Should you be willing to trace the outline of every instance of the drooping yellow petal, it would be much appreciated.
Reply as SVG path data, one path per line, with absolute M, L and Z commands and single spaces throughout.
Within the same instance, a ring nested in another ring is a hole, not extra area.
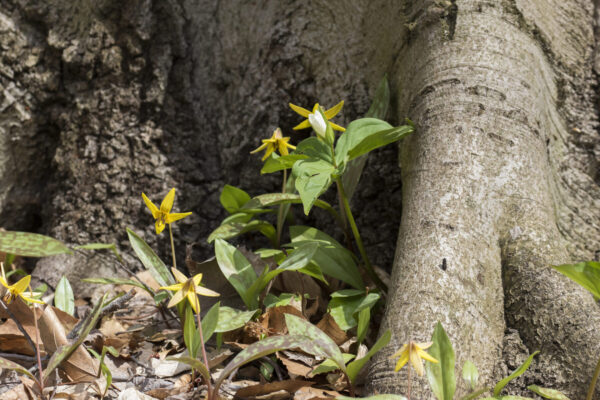
M 212 290 L 202 286 L 196 286 L 196 294 L 209 297 L 216 297 L 220 296 L 220 294 Z
M 345 128 L 330 121 L 329 122 L 333 130 L 335 130 L 343 132 L 345 131 Z
M 0 276 L 0 282 L 4 287 L 9 288 L 10 286 L 5 279 L 5 278 Z
M 172 188 L 165 197 L 162 202 L 160 207 L 160 211 L 166 214 L 170 213 L 171 210 L 173 206 L 175 194 L 175 188 Z
M 176 283 L 178 284 L 169 285 L 171 286 L 160 287 L 159 290 L 178 291 L 179 291 L 182 289 L 183 283 Z
M 306 120 L 305 120 L 301 123 L 294 127 L 293 126 L 293 130 L 299 130 L 309 128 L 311 128 L 311 125 L 308 119 Z
M 19 295 L 23 293 L 27 288 L 29 285 L 31 279 L 31 275 L 27 275 L 21 279 L 16 283 L 9 288 L 11 292 L 15 295 Z
M 171 299 L 168 304 L 168 307 L 172 307 L 176 305 L 182 301 L 185 297 L 185 292 L 182 288 L 182 290 L 177 291 Z
M 434 363 L 438 363 L 438 360 L 431 356 L 431 355 L 424 351 L 419 349 L 418 352 L 419 357 L 430 362 Z
M 420 358 L 417 350 L 413 348 L 412 347 L 410 351 L 409 352 L 410 361 L 413 367 L 419 376 L 423 376 L 424 372 L 423 362 L 422 362 L 421 358 Z
M 167 214 L 166 219 L 165 217 L 165 222 L 168 224 L 186 217 L 192 214 L 192 212 L 188 212 L 184 213 L 173 213 Z
M 310 111 L 306 109 L 295 105 L 291 103 L 289 103 L 290 108 L 297 113 L 305 118 L 307 118 L 310 113 L 311 113 Z
M 171 271 L 176 280 L 182 285 L 187 282 L 188 278 L 180 271 L 177 269 L 173 267 L 171 267 Z
M 401 354 L 400 353 L 400 357 L 397 363 L 395 368 L 395 372 L 397 372 L 407 363 L 409 358 L 408 351 L 406 351 Z
M 200 307 L 197 295 L 196 294 L 195 286 L 191 280 L 189 283 L 188 289 L 186 293 L 187 298 L 195 313 L 198 313 Z
M 250 152 L 250 154 L 254 154 L 263 150 L 269 145 L 268 141 L 267 143 L 263 143 L 261 146 L 254 150 Z
M 399 350 L 389 357 L 390 359 L 395 358 L 401 356 L 401 354 L 405 352 L 407 348 L 407 344 L 403 344 Z
M 203 274 L 201 273 L 197 274 L 192 278 L 195 286 L 199 286 L 203 276 Z
M 165 220 L 164 222 L 163 218 L 158 218 L 155 223 L 155 229 L 157 234 L 159 234 L 164 230 L 165 226 Z
M 31 302 L 41 304 L 45 304 L 43 301 L 36 299 L 32 297 L 31 298 L 32 294 L 28 295 L 22 294 L 20 297 L 25 300 L 29 302 Z
M 328 120 L 332 118 L 340 112 L 344 104 L 344 102 L 343 100 L 336 105 L 328 110 L 327 109 L 324 113 L 325 116 Z
M 269 144 L 262 159 L 262 161 L 266 160 L 275 150 L 275 145 L 271 144 Z
M 150 210 L 153 216 L 153 218 L 157 219 L 158 218 L 160 213 L 158 207 L 152 203 L 152 202 L 143 192 L 142 195 L 144 201 L 146 205 Z

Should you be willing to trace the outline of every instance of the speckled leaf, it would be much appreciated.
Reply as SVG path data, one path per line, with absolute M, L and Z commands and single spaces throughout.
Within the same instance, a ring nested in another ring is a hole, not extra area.
M 359 373 L 366 363 L 380 350 L 390 342 L 391 336 L 391 331 L 387 330 L 384 333 L 371 348 L 365 356 L 359 359 L 355 360 L 348 364 L 347 369 L 347 374 L 351 381 L 354 385 Z
M 561 392 L 557 390 L 553 389 L 546 388 L 540 387 L 536 385 L 531 385 L 527 387 L 527 388 L 542 397 L 546 399 L 555 400 L 569 400 L 569 398 Z
M 166 360 L 180 362 L 188 365 L 197 371 L 202 375 L 206 382 L 210 381 L 210 374 L 204 363 L 199 360 L 198 359 L 186 356 L 182 356 L 178 357 L 167 357 Z
M 502 390 L 509 382 L 523 374 L 529 367 L 534 358 L 540 351 L 536 351 L 530 355 L 527 360 L 512 373 L 507 377 L 498 382 L 494 388 L 493 392 L 494 396 L 499 396 Z M 508 396 L 502 397 L 507 398 Z
M 230 361 L 220 374 L 219 378 L 215 384 L 215 392 L 218 392 L 218 388 L 224 379 L 234 371 L 244 364 L 281 350 L 295 348 L 299 348 L 312 354 L 321 351 L 311 338 L 301 335 L 286 335 L 284 336 L 274 336 L 268 337 L 258 342 L 255 342 L 239 353 Z
M 147 270 L 149 270 L 160 286 L 168 286 L 176 283 L 175 282 L 170 272 L 162 261 L 155 253 L 147 243 L 134 232 L 127 227 L 127 232 L 131 246 L 138 257 Z
M 299 317 L 289 314 L 285 314 L 286 325 L 290 334 L 310 337 L 315 344 L 325 352 L 327 357 L 332 359 L 338 365 L 340 370 L 346 372 L 345 362 L 342 354 L 339 348 L 330 337 L 314 325 L 307 321 Z M 304 351 L 308 352 L 305 348 Z
M 72 254 L 72 251 L 61 242 L 50 237 L 34 233 L 10 231 L 0 231 L 0 252 L 8 253 L 21 256 L 32 257 L 43 257 L 61 254 Z
M 231 331 L 239 328 L 243 326 L 255 315 L 258 310 L 247 311 L 243 311 L 239 310 L 229 307 L 225 306 L 221 306 L 219 309 L 218 321 L 216 326 L 214 332 L 221 333 Z
M 27 369 L 18 364 L 14 362 L 1 357 L 0 358 L 0 369 L 8 369 L 16 371 L 18 373 L 26 375 L 30 378 L 34 380 L 37 380 L 34 375 L 30 373 Z

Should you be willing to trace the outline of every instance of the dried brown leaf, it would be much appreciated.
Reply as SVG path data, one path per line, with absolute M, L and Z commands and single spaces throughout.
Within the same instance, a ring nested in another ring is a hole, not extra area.
M 278 381 L 269 383 L 250 386 L 240 389 L 236 393 L 236 397 L 255 397 L 283 390 L 290 394 L 294 393 L 300 388 L 313 385 L 315 382 L 299 380 L 285 380 L 283 381 Z
M 327 313 L 323 317 L 316 326 L 321 330 L 327 334 L 338 346 L 342 344 L 348 340 L 346 333 L 341 329 L 335 321 L 331 314 Z

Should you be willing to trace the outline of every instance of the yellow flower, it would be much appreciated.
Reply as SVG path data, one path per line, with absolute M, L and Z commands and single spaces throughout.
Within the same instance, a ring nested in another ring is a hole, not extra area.
M 288 148 L 293 150 L 297 148 L 289 143 L 290 137 L 282 137 L 282 133 L 280 128 L 277 128 L 270 139 L 262 139 L 263 144 L 258 148 L 252 151 L 251 154 L 256 153 L 266 148 L 262 161 L 266 160 L 272 153 L 278 150 L 281 155 L 288 155 Z
M 313 108 L 312 113 L 308 110 L 290 103 L 289 106 L 297 113 L 307 119 L 292 129 L 297 130 L 313 127 L 318 136 L 325 137 L 326 124 L 322 117 L 328 120 L 332 128 L 342 132 L 346 129 L 330 121 L 329 120 L 339 113 L 343 107 L 344 101 L 342 101 L 328 110 L 324 111 L 323 115 L 318 111 L 319 107 L 318 102 Z
M 400 357 L 395 367 L 395 371 L 398 372 L 409 360 L 419 376 L 423 376 L 424 372 L 424 368 L 421 359 L 423 359 L 434 363 L 438 363 L 438 361 L 426 352 L 424 350 L 428 348 L 432 345 L 432 342 L 426 343 L 415 343 L 411 341 L 407 344 L 404 344 L 400 349 L 390 357 L 390 359 Z
M 156 233 L 159 234 L 164 230 L 166 224 L 170 224 L 187 216 L 192 214 L 192 212 L 180 213 L 172 213 L 170 212 L 173 206 L 175 194 L 175 188 L 172 188 L 163 200 L 160 206 L 160 209 L 150 201 L 146 195 L 142 192 L 142 196 L 146 205 L 151 211 L 153 216 L 156 220 L 155 225 Z
M 204 287 L 200 286 L 202 275 L 201 273 L 196 275 L 192 278 L 188 278 L 177 269 L 172 267 L 171 270 L 178 283 L 173 285 L 158 288 L 160 289 L 178 292 L 173 296 L 168 304 L 168 307 L 172 307 L 187 298 L 193 310 L 197 313 L 200 307 L 197 297 L 197 295 L 216 297 L 220 295 L 220 294 Z
M 3 269 L 2 271 L 2 276 L 0 278 L 0 282 L 7 290 L 6 294 L 4 295 L 2 300 L 6 303 L 9 304 L 18 297 L 21 297 L 25 301 L 37 303 L 44 304 L 44 302 L 33 298 L 31 292 L 25 292 L 30 283 L 31 275 L 26 276 L 13 285 L 9 285 L 5 278 Z

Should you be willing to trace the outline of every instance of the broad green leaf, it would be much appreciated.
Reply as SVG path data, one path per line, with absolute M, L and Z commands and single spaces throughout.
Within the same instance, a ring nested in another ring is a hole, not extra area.
M 312 159 L 302 160 L 295 163 L 292 172 L 296 180 L 295 186 L 301 198 L 305 214 L 308 215 L 317 198 L 328 189 L 332 182 L 332 173 L 336 170 L 333 165 L 325 161 L 310 158 Z
M 559 391 L 554 389 L 540 387 L 536 385 L 531 385 L 527 387 L 527 388 L 542 397 L 546 399 L 555 400 L 570 400 L 566 395 Z
M 200 346 L 201 342 L 200 337 L 195 321 L 195 315 L 190 305 L 185 306 L 185 316 L 183 333 L 184 339 L 185 344 L 191 357 L 196 358 L 198 350 Z
M 210 308 L 202 319 L 202 328 L 204 343 L 207 343 L 210 339 L 212 335 L 217 327 L 219 319 L 220 309 L 220 302 L 217 302 Z
M 263 303 L 266 308 L 277 307 L 289 305 L 293 300 L 300 302 L 300 296 L 295 294 L 287 293 L 283 293 L 277 296 L 269 292 L 265 297 Z M 305 297 L 309 297 L 308 294 L 305 294 Z
M 341 135 L 336 145 L 335 150 L 336 161 L 339 163 L 342 162 L 350 161 L 349 152 L 367 138 L 381 131 L 388 130 L 393 128 L 390 124 L 380 119 L 374 118 L 362 118 L 353 121 L 346 127 L 346 131 Z
M 211 243 L 217 239 L 222 239 L 226 240 L 252 231 L 258 231 L 261 233 L 271 241 L 271 243 L 275 243 L 276 239 L 276 231 L 274 226 L 267 221 L 261 220 L 253 220 L 248 222 L 233 222 L 223 223 L 212 232 L 211 233 L 206 242 Z
M 310 354 L 318 353 L 323 354 L 323 350 L 318 347 L 311 338 L 300 335 L 287 335 L 283 336 L 271 336 L 252 344 L 238 354 L 228 363 L 220 374 L 215 384 L 215 392 L 218 393 L 218 390 L 223 380 L 240 367 L 245 364 L 268 355 L 282 350 L 294 348 L 299 348 Z
M 230 307 L 225 306 L 221 306 L 219 309 L 218 321 L 216 326 L 214 332 L 221 333 L 231 331 L 239 328 L 245 325 L 249 321 L 253 318 L 253 316 L 260 310 L 245 311 L 237 310 Z
M 0 357 L 0 369 L 8 369 L 13 370 L 18 373 L 25 375 L 32 379 L 32 380 L 37 381 L 37 378 L 25 368 L 22 366 L 14 362 L 4 358 Z
M 536 351 L 530 355 L 527 360 L 512 373 L 507 377 L 498 382 L 494 388 L 493 395 L 498 397 L 503 388 L 511 381 L 522 375 L 529 367 L 534 358 L 540 351 Z
M 282 170 L 292 168 L 295 162 L 299 160 L 308 158 L 307 155 L 293 153 L 288 155 L 280 156 L 275 153 L 273 153 L 265 162 L 261 170 L 261 174 L 271 173 Z
M 321 160 L 328 164 L 333 164 L 332 149 L 322 140 L 314 136 L 308 138 L 303 140 L 298 144 L 296 150 L 293 152 L 297 154 L 302 154 L 307 156 L 311 159 L 317 160 Z
M 370 319 L 371 318 L 370 309 L 369 307 L 366 307 L 361 310 L 358 313 L 357 336 L 357 341 L 359 344 L 362 343 L 365 338 L 368 331 Z
M 119 253 L 114 243 L 106 244 L 108 243 L 90 243 L 88 244 L 83 245 L 79 246 L 76 246 L 75 249 L 90 250 L 104 250 L 104 249 L 112 251 L 113 253 L 119 261 L 122 261 L 122 258 Z
M 166 360 L 180 362 L 188 365 L 200 373 L 204 377 L 205 382 L 209 382 L 211 378 L 208 370 L 204 363 L 196 358 L 185 356 L 178 357 L 167 357 Z
M 56 288 L 55 292 L 54 303 L 55 307 L 73 316 L 75 310 L 74 301 L 74 296 L 72 288 L 69 282 L 64 275 L 59 281 Z
M 336 397 L 336 400 L 407 400 L 405 396 L 393 394 L 381 394 L 377 395 L 360 398 L 354 397 L 340 396 Z
M 226 184 L 223 189 L 220 196 L 220 201 L 223 207 L 231 214 L 237 212 L 246 202 L 250 200 L 250 196 L 243 190 L 233 186 Z
M 250 209 L 255 209 L 261 207 L 266 207 L 284 204 L 298 204 L 303 202 L 299 194 L 293 193 L 270 193 L 257 196 L 251 199 L 242 209 L 243 211 L 247 207 Z M 338 221 L 340 217 L 336 210 L 327 202 L 317 199 L 314 204 L 315 207 L 321 208 L 331 214 Z
M 372 308 L 377 301 L 379 300 L 380 296 L 377 292 L 362 292 L 360 295 L 351 297 L 332 297 L 329 306 L 331 315 L 342 330 L 348 330 L 358 325 L 358 322 L 355 316 L 357 317 L 357 313 L 366 308 Z
M 162 261 L 155 253 L 146 242 L 142 239 L 134 232 L 131 229 L 127 228 L 127 232 L 130 243 L 134 251 L 144 266 L 149 271 L 159 284 L 161 286 L 168 286 L 176 283 L 175 282 L 170 272 Z
M 388 344 L 391 338 L 391 331 L 387 330 L 384 333 L 371 348 L 364 357 L 355 360 L 351 362 L 347 365 L 347 373 L 350 380 L 354 385 L 359 373 L 366 363 L 380 350 Z
M 215 252 L 217 261 L 221 271 L 228 281 L 233 286 L 249 309 L 254 310 L 258 308 L 258 298 L 248 293 L 248 290 L 258 278 L 251 264 L 243 254 L 233 246 L 221 239 L 216 239 L 215 244 Z
M 596 299 L 600 299 L 600 262 L 588 261 L 575 264 L 566 264 L 558 266 L 554 266 L 553 268 L 574 281 L 586 289 L 594 295 Z
M 29 257 L 44 257 L 61 254 L 73 254 L 69 248 L 61 242 L 50 237 L 34 233 L 10 231 L 0 231 L 0 252 L 9 253 L 15 255 Z
M 319 374 L 326 373 L 333 371 L 340 369 L 339 368 L 336 362 L 329 358 L 325 360 L 309 373 L 311 377 Z M 353 354 L 344 353 L 342 354 L 345 364 L 352 360 L 356 356 Z
M 476 384 L 477 386 L 479 376 L 477 368 L 474 363 L 473 364 L 470 360 L 466 360 L 464 364 L 462 370 L 462 377 L 464 381 L 468 384 L 471 390 L 475 390 Z
M 328 235 L 314 228 L 305 226 L 290 226 L 290 233 L 293 246 L 298 246 L 309 241 L 317 241 L 321 243 L 314 256 L 312 262 L 316 264 L 324 274 L 347 283 L 355 288 L 364 290 L 365 285 L 362 279 L 354 258 L 352 253 L 345 248 L 334 239 Z
M 398 127 L 379 131 L 366 137 L 348 151 L 348 157 L 350 161 L 375 149 L 397 141 L 407 136 L 413 132 L 413 127 L 408 125 Z
M 434 330 L 432 337 L 433 343 L 428 352 L 432 357 L 438 360 L 438 363 L 426 362 L 426 369 L 428 381 L 433 392 L 438 400 L 452 400 L 455 392 L 456 384 L 454 369 L 455 367 L 455 354 L 451 343 L 442 325 L 438 322 Z
M 104 284 L 125 285 L 129 285 L 141 288 L 147 291 L 147 289 L 144 285 L 137 281 L 132 279 L 122 278 L 85 278 L 81 281 L 94 284 Z
M 96 304 L 90 313 L 86 318 L 80 331 L 75 341 L 70 345 L 65 345 L 58 348 L 49 360 L 46 368 L 43 372 L 43 381 L 45 382 L 58 366 L 65 360 L 69 358 L 72 354 L 83 342 L 87 337 L 89 333 L 95 326 L 108 296 L 106 293 Z
M 319 348 L 323 350 L 327 357 L 336 362 L 340 370 L 346 372 L 345 363 L 340 349 L 330 337 L 314 325 L 307 321 L 299 317 L 289 314 L 285 314 L 286 325 L 290 334 L 297 335 L 303 335 L 309 337 Z M 303 351 L 308 352 L 305 348 Z M 320 354 L 313 354 L 318 356 Z

